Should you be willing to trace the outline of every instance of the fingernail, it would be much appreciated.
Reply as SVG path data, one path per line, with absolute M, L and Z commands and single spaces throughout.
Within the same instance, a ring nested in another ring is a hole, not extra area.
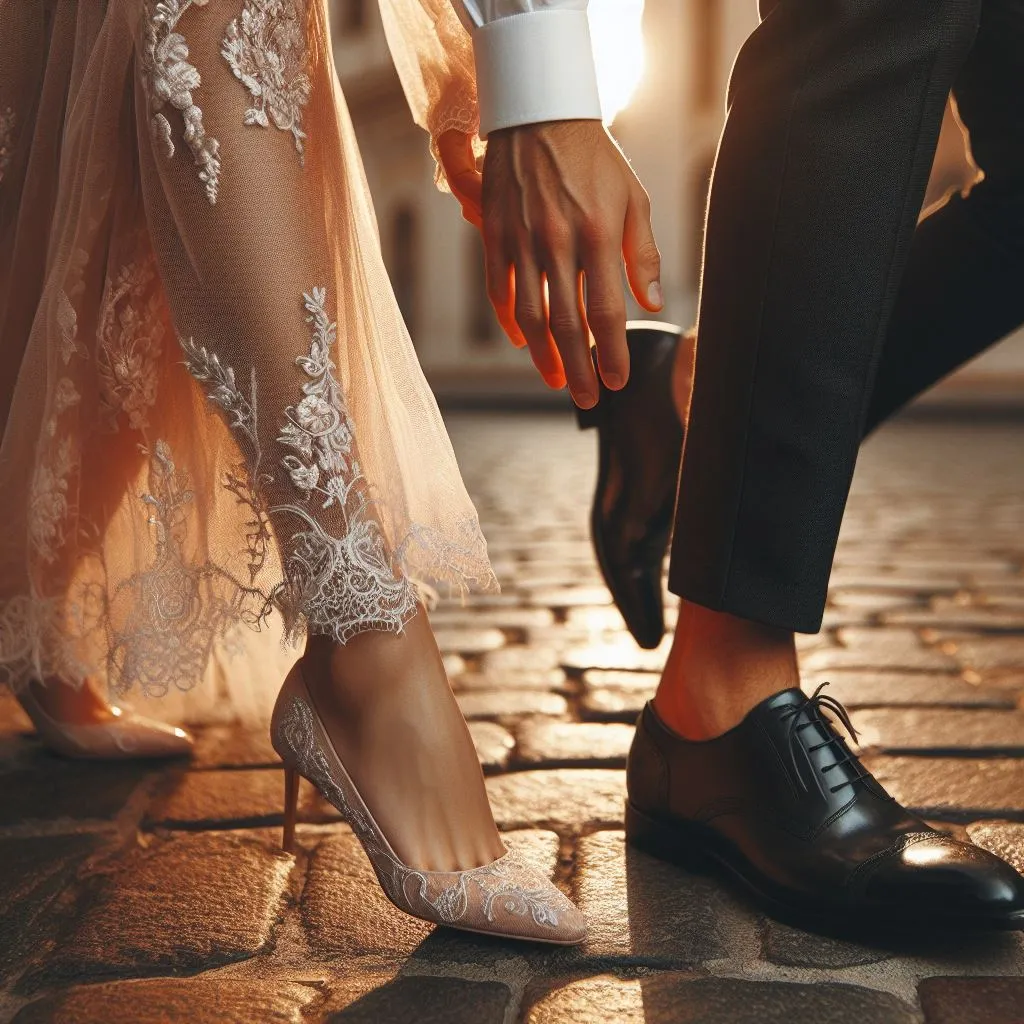
M 621 375 L 616 373 L 603 374 L 603 380 L 606 386 L 612 390 L 617 390 L 622 388 L 624 384 L 624 381 Z
M 585 410 L 592 408 L 597 404 L 597 398 L 593 395 L 589 393 L 581 393 L 573 395 L 573 400 L 578 407 Z
M 648 293 L 648 298 L 651 304 L 660 308 L 664 303 L 662 288 L 659 281 L 655 281 L 649 286 Z

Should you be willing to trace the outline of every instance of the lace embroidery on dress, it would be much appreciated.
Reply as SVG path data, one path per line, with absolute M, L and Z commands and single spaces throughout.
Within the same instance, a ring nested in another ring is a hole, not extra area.
M 65 365 L 68 365 L 72 357 L 77 351 L 77 313 L 66 293 L 62 290 L 58 295 L 57 304 L 57 320 L 61 338 L 60 350 L 62 359 Z
M 285 580 L 272 595 L 285 616 L 290 636 L 296 636 L 301 619 L 311 633 L 331 635 L 340 644 L 369 629 L 398 632 L 417 610 L 417 588 L 398 570 L 375 512 L 368 484 L 356 456 L 354 431 L 329 352 L 336 341 L 336 326 L 326 311 L 326 289 L 317 287 L 303 297 L 312 331 L 309 355 L 295 360 L 309 379 L 302 387 L 303 399 L 285 410 L 286 421 L 276 440 L 293 451 L 280 461 L 303 501 L 266 508 L 259 502 L 256 482 L 273 483 L 275 478 L 267 472 L 256 426 L 258 399 L 253 375 L 248 396 L 239 388 L 235 371 L 192 339 L 180 339 L 190 373 L 206 387 L 208 397 L 224 411 L 230 427 L 241 435 L 248 458 L 247 471 L 235 480 L 265 532 L 261 544 L 269 541 L 268 511 L 281 521 L 298 520 L 295 531 L 279 531 Z M 339 536 L 332 535 L 317 517 L 316 504 L 340 522 Z
M 152 255 L 143 260 L 126 265 L 108 283 L 100 311 L 96 362 L 102 407 L 110 429 L 116 432 L 118 413 L 126 414 L 131 429 L 144 431 L 148 428 L 147 411 L 156 403 L 159 380 L 159 364 L 165 330 Z
M 13 137 L 16 120 L 13 108 L 8 107 L 0 111 L 0 185 L 8 168 L 13 154 Z
M 69 481 L 79 462 L 79 446 L 70 435 L 56 441 L 61 415 L 80 402 L 81 398 L 71 377 L 60 377 L 54 390 L 49 414 L 44 425 L 44 436 L 49 442 L 47 450 L 42 454 L 33 474 L 29 497 L 30 512 L 28 529 L 29 543 L 47 564 L 54 564 L 58 551 L 65 541 L 65 524 L 71 512 Z M 61 290 L 57 300 L 57 320 L 61 338 L 60 352 L 65 367 L 77 350 L 77 314 L 66 293 Z
M 331 633 L 341 644 L 357 633 L 371 628 L 397 632 L 416 611 L 417 588 L 397 569 L 370 496 L 370 486 L 357 460 L 353 427 L 330 353 L 336 341 L 336 325 L 326 313 L 326 288 L 315 288 L 303 297 L 312 331 L 310 354 L 295 361 L 310 379 L 302 388 L 304 396 L 297 406 L 289 407 L 277 441 L 296 452 L 281 459 L 293 483 L 309 504 L 319 500 L 323 509 L 334 508 L 344 520 L 341 536 L 334 537 L 302 506 L 288 504 L 272 511 L 297 517 L 308 527 L 292 535 L 285 558 L 285 570 L 294 607 L 301 610 L 315 633 Z
M 53 564 L 57 558 L 57 553 L 65 541 L 65 525 L 71 512 L 69 480 L 79 463 L 78 447 L 70 436 L 65 436 L 58 441 L 50 454 L 39 463 L 34 474 L 29 497 L 29 541 L 46 564 Z M 50 418 L 45 431 L 51 436 L 56 432 L 56 419 Z
M 214 646 L 239 622 L 258 629 L 272 612 L 272 606 L 260 589 L 246 585 L 216 564 L 191 562 L 185 550 L 193 494 L 184 475 L 177 470 L 168 444 L 157 440 L 151 452 L 150 490 L 140 497 L 149 510 L 148 523 L 153 533 L 156 555 L 150 566 L 121 583 L 111 598 L 112 604 L 125 604 L 124 625 L 117 625 L 118 614 L 109 616 L 111 636 L 111 690 L 122 693 L 138 682 L 146 696 L 162 696 L 172 688 L 188 690 L 201 680 Z
M 194 103 L 192 93 L 202 84 L 198 68 L 188 62 L 189 50 L 184 36 L 175 31 L 184 12 L 191 6 L 206 6 L 209 0 L 162 0 L 156 4 L 146 3 L 141 63 L 152 118 L 151 127 L 154 138 L 161 144 L 167 158 L 175 154 L 171 125 L 161 109 L 168 103 L 181 112 L 184 127 L 183 138 L 191 151 L 210 204 L 216 203 L 220 177 L 219 142 L 205 133 L 202 110 Z
M 190 339 L 178 338 L 186 357 L 185 365 L 195 379 L 206 386 L 207 397 L 222 409 L 230 428 L 241 435 L 247 460 L 229 470 L 223 483 L 242 505 L 250 510 L 253 518 L 246 523 L 250 579 L 254 580 L 266 562 L 272 538 L 267 512 L 258 484 L 262 482 L 272 482 L 273 477 L 263 470 L 263 453 L 258 431 L 257 390 L 255 368 L 251 370 L 248 395 L 237 384 L 234 369 L 223 365 L 217 355 Z
M 311 81 L 307 71 L 307 54 L 306 32 L 307 0 L 246 0 L 241 17 L 233 20 L 227 28 L 221 51 L 236 78 L 246 86 L 256 103 L 245 112 L 244 124 L 269 127 L 271 122 L 280 130 L 291 131 L 301 164 L 304 160 L 302 113 L 311 93 Z
M 88 676 L 89 668 L 75 657 L 74 644 L 89 628 L 82 625 L 88 617 L 88 600 L 78 610 L 70 622 L 62 612 L 63 602 L 33 594 L 23 594 L 13 598 L 0 607 L 0 680 L 14 688 L 33 678 L 41 679 L 55 676 L 74 684 L 81 684 Z

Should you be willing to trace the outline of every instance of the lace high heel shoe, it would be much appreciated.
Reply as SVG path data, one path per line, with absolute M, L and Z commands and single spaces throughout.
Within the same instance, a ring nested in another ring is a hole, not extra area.
M 525 863 L 514 850 L 489 864 L 464 871 L 431 871 L 414 869 L 401 861 L 374 820 L 341 761 L 318 714 L 297 663 L 286 679 L 272 715 L 271 736 L 273 746 L 285 764 L 285 796 L 284 849 L 293 853 L 296 810 L 300 776 L 310 781 L 347 821 L 362 844 L 386 896 L 399 909 L 420 919 L 468 931 L 506 937 L 569 945 L 581 942 L 586 936 L 585 917 L 546 877 Z
M 183 729 L 138 715 L 127 709 L 111 706 L 112 717 L 108 721 L 76 723 L 56 719 L 45 710 L 33 692 L 31 684 L 18 691 L 17 698 L 32 722 L 40 738 L 49 748 L 66 757 L 84 759 L 119 760 L 175 757 L 192 753 L 193 738 Z

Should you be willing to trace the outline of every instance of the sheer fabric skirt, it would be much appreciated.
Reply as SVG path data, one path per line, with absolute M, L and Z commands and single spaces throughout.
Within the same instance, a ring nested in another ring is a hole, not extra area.
M 462 589 L 495 587 L 476 516 L 390 287 L 355 139 L 333 70 L 325 0 L 0 0 L 0 496 L 0 673 L 15 689 L 30 679 L 103 680 L 115 696 L 185 694 L 211 674 L 220 681 L 185 716 L 250 709 L 256 679 L 276 687 L 288 662 L 279 640 L 326 633 L 343 643 L 364 629 L 399 631 L 417 608 L 419 581 Z

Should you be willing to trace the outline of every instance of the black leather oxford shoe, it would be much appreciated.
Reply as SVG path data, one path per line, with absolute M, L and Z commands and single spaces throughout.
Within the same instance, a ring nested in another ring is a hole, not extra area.
M 643 649 L 658 647 L 664 633 L 662 569 L 670 538 L 684 433 L 672 397 L 672 373 L 682 331 L 676 325 L 645 321 L 629 323 L 627 330 L 631 369 L 628 383 L 620 392 L 601 387 L 599 403 L 591 410 L 576 410 L 581 428 L 597 427 L 599 446 L 599 471 L 591 518 L 592 539 L 601 573 L 632 635 Z
M 627 837 L 632 844 L 694 870 L 713 870 L 742 887 L 770 915 L 800 926 L 831 932 L 942 928 L 1024 929 L 1024 880 L 1012 867 L 986 851 L 934 829 L 893 800 L 854 755 L 821 708 L 828 708 L 849 728 L 848 717 L 839 702 L 818 692 L 812 697 L 790 688 L 757 705 L 741 723 L 715 740 L 690 742 L 668 729 L 650 704 L 643 710 L 628 761 Z

